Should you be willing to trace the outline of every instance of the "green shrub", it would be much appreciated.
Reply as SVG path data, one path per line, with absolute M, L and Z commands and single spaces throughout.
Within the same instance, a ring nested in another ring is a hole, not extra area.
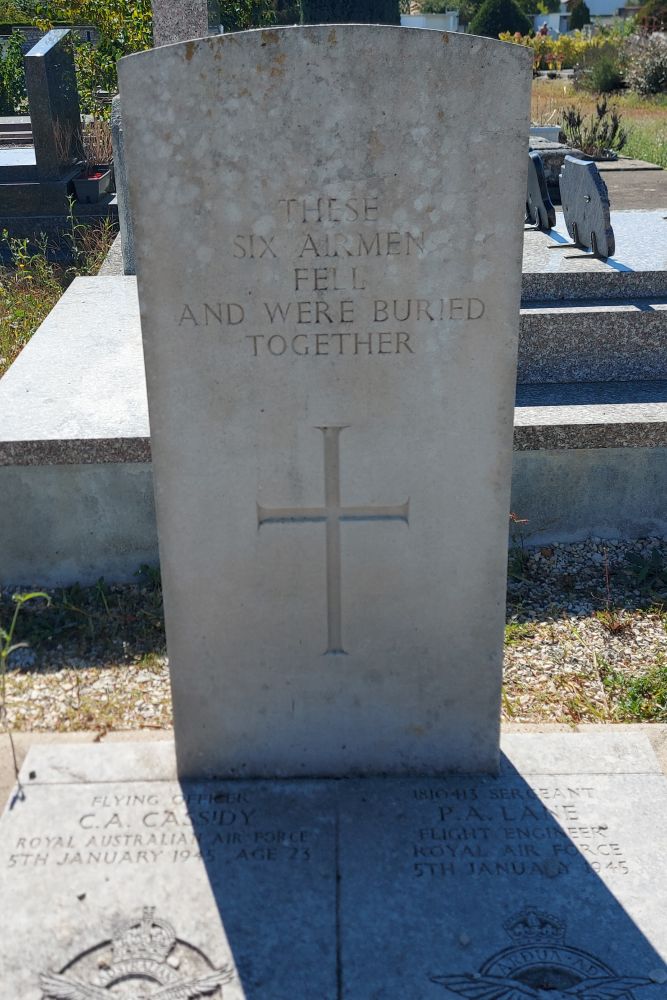
M 221 22 L 226 32 L 240 31 L 258 27 L 265 27 L 275 24 L 293 24 L 299 22 L 301 17 L 300 3 L 289 0 L 221 0 L 220 7 Z
M 275 0 L 275 24 L 280 26 L 297 24 L 301 22 L 302 13 L 300 0 Z
M 570 9 L 570 16 L 568 24 L 568 30 L 580 30 L 585 25 L 591 23 L 590 11 L 584 0 L 575 0 Z
M 420 12 L 425 13 L 440 14 L 458 8 L 458 3 L 454 0 L 424 0 L 420 4 Z
M 587 155 L 596 158 L 603 158 L 610 152 L 621 152 L 627 141 L 627 132 L 621 125 L 621 117 L 615 107 L 609 107 L 606 97 L 602 97 L 597 103 L 595 112 L 586 120 L 579 108 L 572 106 L 562 111 L 562 128 L 566 135 L 569 144 L 579 149 Z
M 485 0 L 470 24 L 470 33 L 496 38 L 503 32 L 508 31 L 514 33 L 527 34 L 532 28 L 532 22 L 522 11 L 515 0 Z
M 627 43 L 627 61 L 626 82 L 630 88 L 643 96 L 667 92 L 667 37 L 655 34 L 645 36 L 633 36 Z
M 595 62 L 591 68 L 589 80 L 591 88 L 596 94 L 607 94 L 620 90 L 624 85 L 624 78 L 620 63 L 614 56 L 602 55 Z
M 360 23 L 389 24 L 400 25 L 400 17 L 399 0 L 302 0 L 303 23 Z
M 585 90 L 595 94 L 607 94 L 622 89 L 625 84 L 623 58 L 620 45 L 610 40 L 600 45 L 589 48 L 585 51 L 581 60 L 575 68 L 574 79 L 575 88 Z

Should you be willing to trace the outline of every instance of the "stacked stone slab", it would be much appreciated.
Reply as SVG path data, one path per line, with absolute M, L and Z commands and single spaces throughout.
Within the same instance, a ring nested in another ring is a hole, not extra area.
M 591 533 L 615 538 L 638 533 L 631 528 L 641 523 L 644 535 L 665 533 L 664 497 L 667 493 L 667 247 L 664 212 L 613 212 L 618 247 L 616 257 L 604 262 L 567 245 L 569 241 L 562 218 L 552 234 L 526 233 L 521 332 L 518 369 L 513 502 L 516 512 L 528 520 L 525 536 L 536 543 L 560 536 L 573 540 Z

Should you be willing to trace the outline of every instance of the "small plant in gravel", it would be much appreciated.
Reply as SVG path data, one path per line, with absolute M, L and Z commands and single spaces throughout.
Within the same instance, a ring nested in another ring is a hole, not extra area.
M 27 647 L 27 642 L 14 642 L 14 637 L 19 614 L 23 606 L 29 601 L 41 598 L 49 602 L 49 596 L 43 592 L 32 592 L 25 594 L 15 593 L 12 597 L 15 607 L 8 629 L 0 626 L 0 723 L 6 730 L 9 738 L 12 754 L 16 781 L 19 782 L 18 773 L 18 765 L 11 731 L 7 725 L 6 688 L 6 675 L 10 656 L 19 649 Z
M 616 635 L 630 630 L 632 626 L 632 620 L 623 609 L 611 608 L 605 608 L 605 609 L 594 612 L 595 617 L 607 631 L 613 635 Z
M 505 625 L 505 636 L 504 634 L 505 645 L 512 645 L 533 637 L 536 631 L 536 624 L 525 622 L 512 621 Z

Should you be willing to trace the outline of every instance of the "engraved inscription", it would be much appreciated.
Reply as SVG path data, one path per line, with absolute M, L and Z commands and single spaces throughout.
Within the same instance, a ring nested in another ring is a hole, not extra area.
M 6 867 L 12 869 L 32 869 L 102 867 L 125 868 L 133 865 L 184 864 L 202 861 L 215 864 L 307 863 L 311 860 L 314 843 L 314 832 L 306 826 L 278 824 L 262 816 L 261 801 L 248 791 L 196 790 L 183 793 L 166 794 L 154 792 L 128 795 L 95 794 L 66 833 L 55 835 L 39 832 L 17 837 L 7 857 Z
M 267 523 L 294 523 L 323 522 L 326 526 L 327 647 L 325 654 L 345 654 L 342 639 L 342 594 L 340 527 L 341 521 L 357 521 L 398 520 L 408 524 L 409 500 L 398 506 L 342 506 L 340 494 L 340 434 L 345 428 L 341 426 L 319 427 L 324 437 L 324 454 L 325 506 L 312 508 L 269 508 L 257 505 L 258 527 Z
M 424 820 L 413 832 L 411 853 L 414 877 L 426 879 L 439 878 L 513 876 L 521 878 L 536 876 L 552 878 L 577 872 L 582 874 L 603 873 L 625 876 L 630 872 L 624 850 L 607 826 L 590 820 L 589 815 L 596 805 L 594 789 L 590 787 L 543 787 L 536 790 L 499 784 L 481 785 L 466 787 L 427 786 L 414 789 L 413 797 L 424 806 Z
M 264 215 L 256 230 L 234 234 L 226 251 L 239 267 L 248 268 L 248 288 L 235 294 L 243 301 L 185 301 L 173 319 L 183 331 L 223 330 L 247 358 L 269 361 L 282 358 L 322 358 L 351 360 L 384 356 L 408 360 L 419 351 L 420 342 L 428 331 L 445 331 L 450 324 L 475 324 L 486 320 L 486 302 L 474 295 L 437 296 L 431 293 L 400 299 L 393 298 L 381 285 L 392 280 L 387 258 L 404 257 L 419 282 L 421 261 L 438 248 L 429 246 L 429 235 L 419 224 L 384 229 L 378 196 L 350 193 L 339 196 L 313 195 L 278 199 L 271 214 Z M 279 299 L 261 295 L 262 277 L 268 264 L 275 282 L 275 267 L 284 264 L 285 293 Z

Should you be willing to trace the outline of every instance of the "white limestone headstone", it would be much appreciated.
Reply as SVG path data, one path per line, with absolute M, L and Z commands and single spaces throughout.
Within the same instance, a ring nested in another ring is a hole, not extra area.
M 136 230 L 138 269 L 178 760 L 181 775 L 322 775 L 493 770 L 497 763 L 512 435 L 531 62 L 526 49 L 483 38 L 391 27 L 341 25 L 254 31 L 195 41 L 122 59 L 120 73 Z

